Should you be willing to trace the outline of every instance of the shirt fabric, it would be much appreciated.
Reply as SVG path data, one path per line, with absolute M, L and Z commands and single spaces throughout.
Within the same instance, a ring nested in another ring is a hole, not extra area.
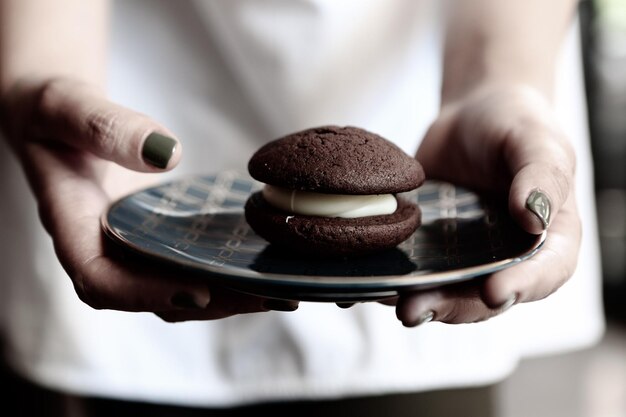
M 556 90 L 556 112 L 578 155 L 577 192 L 585 231 L 577 273 L 555 294 L 542 301 L 520 305 L 487 322 L 457 326 L 434 323 L 410 330 L 401 326 L 392 308 L 368 302 L 343 311 L 331 303 L 303 302 L 295 313 L 275 312 L 238 316 L 216 321 L 167 324 L 152 314 L 93 310 L 79 300 L 55 257 L 50 240 L 38 222 L 35 204 L 15 160 L 2 141 L 0 185 L 7 199 L 0 207 L 6 228 L 1 237 L 0 323 L 9 362 L 19 373 L 45 386 L 74 393 L 186 405 L 219 406 L 280 399 L 335 398 L 344 396 L 408 392 L 487 384 L 506 378 L 521 358 L 578 349 L 597 342 L 603 330 L 591 165 L 576 26 L 571 29 L 560 56 Z M 183 142 L 184 156 L 179 168 L 162 179 L 234 169 L 244 170 L 248 159 L 261 144 L 284 134 L 321 124 L 356 125 L 387 137 L 411 155 L 437 112 L 440 83 L 440 17 L 436 1 L 287 0 L 177 1 L 116 1 L 112 25 L 110 72 L 110 98 L 153 117 L 172 129 Z

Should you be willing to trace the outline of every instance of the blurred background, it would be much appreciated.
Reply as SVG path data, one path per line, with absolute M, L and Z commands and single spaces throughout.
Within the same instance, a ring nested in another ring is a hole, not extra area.
M 603 291 L 608 330 L 600 344 L 588 350 L 550 357 L 524 361 L 512 377 L 498 388 L 498 415 L 502 417 L 576 417 L 626 417 L 626 0 L 584 0 L 579 3 L 590 130 L 595 168 L 595 181 L 603 273 Z
M 623 300 L 626 296 L 626 0 L 589 0 L 581 3 L 581 14 L 583 22 L 586 79 L 590 126 L 595 164 L 595 175 L 600 239 L 603 259 L 605 307 L 609 316 L 622 322 L 626 321 L 626 304 Z

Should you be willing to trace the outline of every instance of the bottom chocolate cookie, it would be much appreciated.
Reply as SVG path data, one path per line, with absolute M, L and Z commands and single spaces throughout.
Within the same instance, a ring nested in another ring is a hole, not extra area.
M 255 232 L 270 243 L 295 251 L 313 256 L 355 256 L 392 248 L 409 238 L 421 223 L 421 213 L 417 205 L 398 197 L 398 207 L 393 214 L 358 218 L 332 218 L 291 214 L 273 207 L 265 201 L 260 191 L 248 198 L 245 207 L 246 220 Z

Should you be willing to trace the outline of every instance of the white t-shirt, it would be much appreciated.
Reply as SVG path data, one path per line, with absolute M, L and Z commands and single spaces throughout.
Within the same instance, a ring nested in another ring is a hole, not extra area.
M 0 322 L 10 365 L 24 375 L 43 385 L 75 393 L 191 405 L 226 405 L 274 399 L 332 398 L 342 396 L 416 391 L 493 383 L 507 376 L 522 357 L 581 348 L 597 341 L 603 331 L 598 254 L 592 193 L 592 177 L 576 30 L 572 28 L 560 59 L 556 100 L 558 114 L 578 153 L 578 196 L 585 230 L 579 265 L 574 277 L 554 295 L 542 301 L 518 306 L 488 322 L 455 326 L 433 323 L 412 330 L 401 327 L 392 308 L 369 302 L 343 311 L 333 304 L 303 303 L 295 313 L 274 312 L 234 317 L 218 321 L 167 324 L 152 314 L 94 310 L 80 302 L 54 255 L 50 240 L 38 222 L 35 206 L 15 159 L 2 144 L 0 186 L 5 197 L 0 212 L 4 225 L 1 241 Z M 264 142 L 290 132 L 322 124 L 356 125 L 383 135 L 411 154 L 437 111 L 440 82 L 438 1 L 286 0 L 172 1 L 118 0 L 113 18 L 110 92 L 113 99 L 148 114 L 172 128 L 182 140 L 185 151 L 181 166 L 167 177 L 204 174 L 228 168 L 244 169 L 249 156 Z

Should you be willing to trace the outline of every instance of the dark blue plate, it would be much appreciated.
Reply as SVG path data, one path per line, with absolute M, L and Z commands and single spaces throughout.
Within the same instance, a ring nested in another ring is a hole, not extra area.
M 519 228 L 508 215 L 506 207 L 470 191 L 444 182 L 427 181 L 417 192 L 406 193 L 404 197 L 416 200 L 422 211 L 422 225 L 410 238 L 395 249 L 362 258 L 320 260 L 287 253 L 270 245 L 251 230 L 244 217 L 243 206 L 250 193 L 259 189 L 262 185 L 246 175 L 228 171 L 216 175 L 192 177 L 164 184 L 138 192 L 113 203 L 101 219 L 105 233 L 116 242 L 151 261 L 162 262 L 167 266 L 180 269 L 213 283 L 218 283 L 240 291 L 270 297 L 299 300 L 332 301 L 362 301 L 393 296 L 402 291 L 428 288 L 468 280 L 514 265 L 535 254 L 545 240 L 545 233 L 538 236 L 528 234 Z

